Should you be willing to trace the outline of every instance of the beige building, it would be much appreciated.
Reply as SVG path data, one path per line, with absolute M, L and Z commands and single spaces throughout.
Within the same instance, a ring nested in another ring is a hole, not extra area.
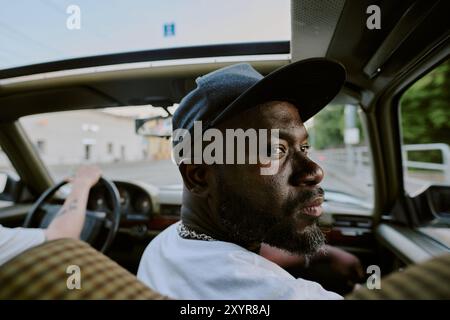
M 80 110 L 28 116 L 20 119 L 21 124 L 46 165 L 66 165 L 86 163 L 98 163 L 129 162 L 147 160 L 163 160 L 171 158 L 171 140 L 162 138 L 140 136 L 135 133 L 135 118 L 148 116 L 148 108 L 151 116 L 156 112 L 148 107 L 128 107 L 103 110 Z M 0 148 L 0 169 L 10 168 L 9 160 Z
M 171 159 L 171 155 L 172 149 L 171 140 L 163 138 L 152 137 L 148 137 L 148 146 L 149 156 L 151 159 L 158 160 L 164 160 Z
M 117 115 L 98 110 L 84 110 L 80 111 L 61 112 L 49 114 L 42 114 L 25 117 L 19 120 L 46 164 L 51 165 L 87 163 L 93 162 L 98 163 L 104 163 L 122 161 L 136 161 L 149 159 L 148 146 L 148 140 L 135 134 L 134 121 L 133 117 Z

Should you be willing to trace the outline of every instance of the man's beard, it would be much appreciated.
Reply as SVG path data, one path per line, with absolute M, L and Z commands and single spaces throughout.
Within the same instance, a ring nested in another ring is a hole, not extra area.
M 305 191 L 300 196 L 295 199 L 288 200 L 280 211 L 282 214 L 276 214 L 262 208 L 258 208 L 252 204 L 250 200 L 243 197 L 227 185 L 223 176 L 219 173 L 218 177 L 219 189 L 219 213 L 221 221 L 227 232 L 227 235 L 232 242 L 245 246 L 246 245 L 257 243 L 264 243 L 290 252 L 307 256 L 311 256 L 322 248 L 325 242 L 325 238 L 317 223 L 317 218 L 309 216 L 295 214 L 295 209 L 300 207 L 301 204 L 310 200 L 319 195 L 323 195 L 323 191 L 320 187 L 315 191 Z

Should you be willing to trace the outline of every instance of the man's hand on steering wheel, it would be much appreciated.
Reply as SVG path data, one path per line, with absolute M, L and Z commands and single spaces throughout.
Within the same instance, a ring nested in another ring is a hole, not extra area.
M 83 166 L 79 167 L 74 176 L 72 177 L 67 178 L 67 180 L 73 184 L 75 186 L 86 187 L 89 189 L 95 185 L 99 180 L 101 176 L 102 173 L 100 168 L 96 166 Z
M 46 234 L 47 240 L 52 240 L 62 238 L 79 238 L 84 224 L 87 204 L 90 188 L 98 182 L 101 176 L 101 171 L 99 167 L 95 166 L 81 166 L 77 171 L 73 178 L 66 179 L 72 183 L 72 190 L 57 215 L 46 229 Z
M 94 166 L 83 166 L 78 170 L 73 178 L 66 179 L 47 189 L 36 201 L 29 211 L 26 218 L 23 226 L 26 228 L 41 228 L 45 229 L 47 240 L 63 238 L 79 238 L 89 243 L 102 252 L 106 251 L 112 243 L 118 231 L 121 211 L 119 193 L 114 183 L 100 176 L 101 172 L 99 168 Z M 87 205 L 90 189 L 98 183 L 99 187 L 103 189 L 108 200 L 108 205 L 98 210 L 88 210 Z M 71 181 L 72 183 L 72 190 L 62 206 L 49 201 L 60 188 Z

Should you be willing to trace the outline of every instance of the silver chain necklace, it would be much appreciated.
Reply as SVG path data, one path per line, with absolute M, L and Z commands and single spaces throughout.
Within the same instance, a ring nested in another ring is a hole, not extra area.
M 217 240 L 208 235 L 202 233 L 198 233 L 185 225 L 184 225 L 181 221 L 177 227 L 177 229 L 179 236 L 185 239 L 190 239 L 208 241 L 215 241 Z

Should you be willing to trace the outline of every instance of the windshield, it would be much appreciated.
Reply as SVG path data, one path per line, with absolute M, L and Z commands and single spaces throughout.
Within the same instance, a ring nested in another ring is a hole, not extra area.
M 118 53 L 180 47 L 257 42 L 290 41 L 290 9 L 289 0 L 230 0 L 226 1 L 214 0 L 196 0 L 192 1 L 176 0 L 157 1 L 143 0 L 91 1 L 86 0 L 72 1 L 65 0 L 59 1 L 51 0 L 33 1 L 20 0 L 4 2 L 0 11 L 0 70 L 33 64 L 76 58 Z
M 56 182 L 67 176 L 81 163 L 96 163 L 101 167 L 106 177 L 110 179 L 140 181 L 160 187 L 178 187 L 181 191 L 182 179 L 177 167 L 172 160 L 171 139 L 138 135 L 135 128 L 135 119 L 140 118 L 166 115 L 162 109 L 147 106 L 71 111 L 35 115 L 24 117 L 20 121 Z M 309 132 L 311 149 L 310 156 L 326 171 L 322 186 L 326 192 L 326 199 L 331 202 L 337 202 L 356 207 L 371 208 L 373 201 L 373 191 L 370 156 L 358 115 L 358 107 L 351 105 L 334 105 L 326 108 L 305 124 Z
M 159 187 L 174 184 L 181 184 L 181 177 L 176 166 L 171 160 L 171 152 L 169 140 L 158 138 L 148 138 L 136 134 L 134 119 L 150 115 L 165 113 L 162 109 L 147 107 L 131 107 L 97 110 L 87 110 L 60 112 L 23 117 L 20 121 L 31 139 L 34 146 L 47 166 L 54 180 L 58 181 L 71 174 L 82 163 L 94 163 L 100 166 L 105 176 L 111 179 L 140 181 L 150 183 Z

